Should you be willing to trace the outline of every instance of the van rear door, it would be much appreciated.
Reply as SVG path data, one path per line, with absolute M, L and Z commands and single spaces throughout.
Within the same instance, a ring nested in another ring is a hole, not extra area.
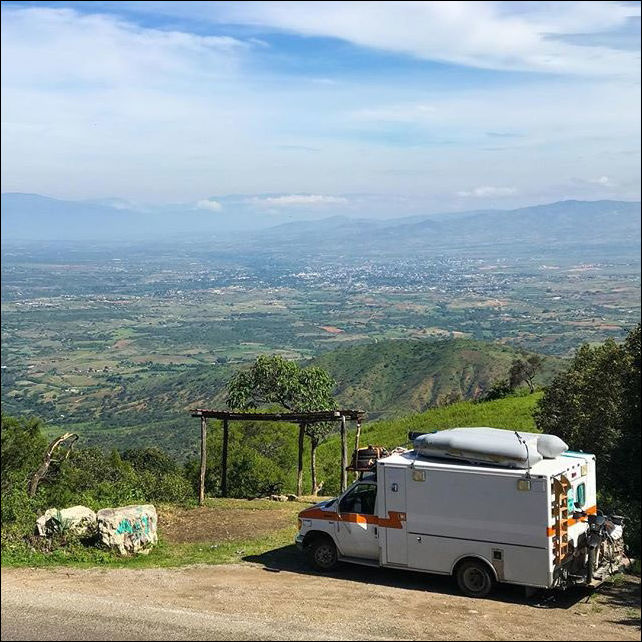
M 385 509 L 387 514 L 385 518 L 380 519 L 381 532 L 380 537 L 385 535 L 386 547 L 386 561 L 390 564 L 407 566 L 408 561 L 407 546 L 406 513 L 406 482 L 407 468 L 389 466 L 385 466 Z

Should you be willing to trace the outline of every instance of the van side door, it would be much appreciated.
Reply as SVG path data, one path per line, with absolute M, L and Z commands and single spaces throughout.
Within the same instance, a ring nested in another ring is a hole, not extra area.
M 385 509 L 388 517 L 379 521 L 382 528 L 382 537 L 385 536 L 386 548 L 386 561 L 390 564 L 407 566 L 408 562 L 406 516 L 406 483 L 407 467 L 384 466 L 385 476 Z

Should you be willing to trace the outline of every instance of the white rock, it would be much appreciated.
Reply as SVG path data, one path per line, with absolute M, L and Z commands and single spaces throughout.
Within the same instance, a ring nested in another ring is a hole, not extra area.
M 108 548 L 118 551 L 121 555 L 140 554 L 147 554 L 158 541 L 157 528 L 157 513 L 154 505 L 132 505 L 123 507 L 101 509 L 97 514 L 98 533 L 101 543 Z
M 94 511 L 86 507 L 80 505 L 64 509 L 50 508 L 40 517 L 36 521 L 36 528 L 38 535 L 45 537 L 58 533 L 70 532 L 82 537 L 89 536 L 95 533 L 97 524 L 97 517 Z

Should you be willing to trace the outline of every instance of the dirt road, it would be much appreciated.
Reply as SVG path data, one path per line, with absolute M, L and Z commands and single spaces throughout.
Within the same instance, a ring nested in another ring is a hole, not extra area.
M 313 574 L 286 564 L 271 568 L 257 562 L 234 565 L 135 570 L 121 569 L 2 569 L 2 640 L 162 640 L 320 639 L 517 640 L 640 640 L 640 580 L 628 576 L 592 595 L 582 592 L 567 593 L 560 599 L 545 601 L 545 595 L 527 601 L 519 588 L 501 587 L 493 599 L 473 600 L 456 595 L 448 578 L 350 566 L 330 577 Z

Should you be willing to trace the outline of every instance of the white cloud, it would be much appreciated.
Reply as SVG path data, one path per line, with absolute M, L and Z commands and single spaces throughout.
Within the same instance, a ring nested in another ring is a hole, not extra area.
M 252 199 L 254 203 L 271 207 L 289 207 L 312 206 L 339 205 L 343 205 L 348 203 L 348 199 L 344 197 L 312 194 L 291 194 L 272 197 L 256 197 Z
M 620 51 L 602 46 L 577 46 L 554 36 L 602 32 L 624 26 L 629 18 L 641 15 L 638 4 L 601 1 L 518 3 L 451 1 L 414 2 L 403 1 L 381 2 L 344 2 L 244 2 L 222 3 L 203 9 L 203 15 L 218 20 L 265 26 L 303 34 L 339 38 L 359 45 L 408 54 L 421 58 L 483 68 L 610 76 L 617 74 L 629 75 L 639 70 L 639 51 Z
M 476 197 L 480 198 L 499 197 L 509 196 L 516 193 L 517 189 L 513 187 L 480 186 L 470 190 L 457 192 L 457 195 L 461 197 Z
M 196 208 L 202 210 L 213 212 L 218 212 L 222 210 L 222 204 L 212 199 L 204 199 L 200 200 L 196 203 Z
M 104 86 L 108 82 L 123 86 L 138 82 L 161 85 L 181 74 L 193 79 L 196 70 L 201 80 L 220 78 L 237 67 L 235 55 L 250 47 L 249 43 L 226 36 L 203 36 L 180 31 L 170 31 L 141 27 L 113 16 L 98 14 L 82 14 L 70 9 L 38 7 L 10 7 L 2 8 L 2 47 L 9 55 L 2 55 L 2 74 L 4 83 L 25 86 L 41 82 L 59 86 L 66 85 L 69 90 L 77 89 L 81 82 L 85 89 Z
M 590 179 L 589 182 L 595 184 L 606 187 L 615 187 L 618 185 L 612 179 L 607 176 L 601 176 L 594 179 Z

